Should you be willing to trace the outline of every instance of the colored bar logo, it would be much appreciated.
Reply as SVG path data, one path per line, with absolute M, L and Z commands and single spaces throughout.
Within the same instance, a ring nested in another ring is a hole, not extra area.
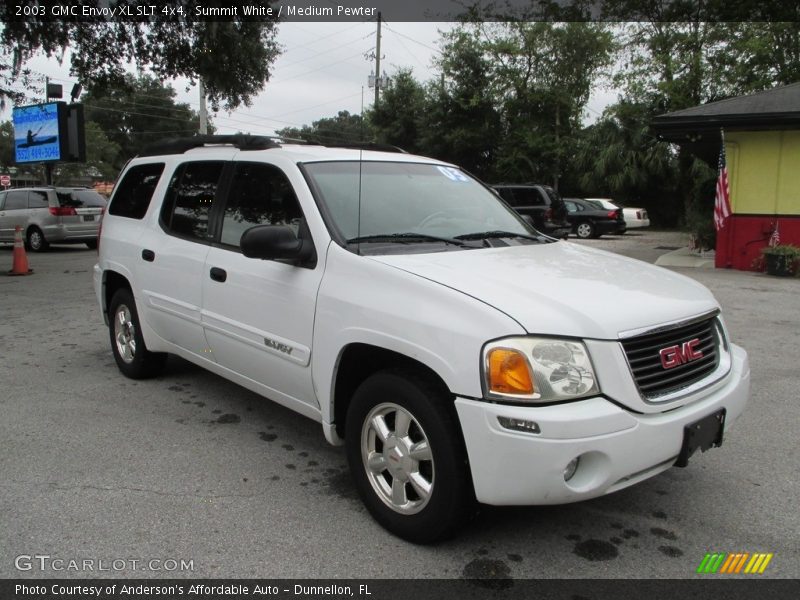
M 739 553 L 707 553 L 696 570 L 697 573 L 704 574 L 763 574 L 774 555 L 773 553 L 753 553 L 741 552 Z

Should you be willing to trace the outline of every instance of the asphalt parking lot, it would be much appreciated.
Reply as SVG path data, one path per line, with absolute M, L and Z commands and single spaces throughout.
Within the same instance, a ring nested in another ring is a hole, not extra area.
M 164 376 L 140 383 L 123 378 L 114 364 L 105 327 L 92 290 L 91 271 L 97 255 L 84 247 L 55 246 L 50 253 L 27 255 L 35 273 L 28 277 L 0 277 L 0 508 L 0 577 L 90 577 L 94 576 L 185 577 L 457 578 L 462 577 L 535 578 L 545 577 L 692 578 L 706 551 L 775 553 L 763 577 L 794 578 L 800 577 L 799 516 L 800 480 L 797 427 L 800 422 L 798 351 L 800 280 L 724 270 L 683 269 L 679 271 L 708 285 L 721 303 L 732 337 L 749 351 L 753 378 L 750 404 L 722 447 L 694 458 L 687 469 L 674 468 L 637 486 L 597 500 L 559 507 L 487 508 L 454 540 L 432 547 L 413 546 L 389 535 L 369 518 L 350 482 L 343 449 L 328 446 L 318 425 L 180 359 L 171 358 Z M 578 242 L 647 260 L 682 244 L 681 234 L 637 231 L 628 234 Z M 65 560 L 125 561 L 125 567 L 108 572 L 17 569 L 18 555 L 44 555 Z M 11 246 L 0 247 L 0 268 L 11 267 Z M 161 567 L 143 571 L 130 561 L 159 561 Z M 181 561 L 191 561 L 192 570 L 164 570 Z

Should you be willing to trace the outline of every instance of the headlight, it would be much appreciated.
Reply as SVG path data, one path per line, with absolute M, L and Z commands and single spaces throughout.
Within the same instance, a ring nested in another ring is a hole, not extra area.
M 531 337 L 514 337 L 489 343 L 484 347 L 482 366 L 486 397 L 492 399 L 523 402 L 544 403 L 576 399 L 600 393 L 596 378 L 585 344 L 577 340 Z

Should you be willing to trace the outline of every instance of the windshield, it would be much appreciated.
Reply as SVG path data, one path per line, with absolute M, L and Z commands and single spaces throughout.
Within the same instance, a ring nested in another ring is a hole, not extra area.
M 337 229 L 346 240 L 364 239 L 370 236 L 392 236 L 398 234 L 421 234 L 426 236 L 451 239 L 470 234 L 499 231 L 522 235 L 536 234 L 511 210 L 481 184 L 457 168 L 428 164 L 392 162 L 371 162 L 343 161 L 335 162 L 305 163 L 306 170 L 318 189 Z M 359 222 L 359 185 L 361 197 Z M 408 240 L 407 235 L 396 240 Z

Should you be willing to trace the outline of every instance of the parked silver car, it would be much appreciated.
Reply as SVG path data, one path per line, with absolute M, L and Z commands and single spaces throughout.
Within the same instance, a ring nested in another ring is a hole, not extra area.
M 34 251 L 46 251 L 51 243 L 83 243 L 94 250 L 97 246 L 99 224 L 107 202 L 103 196 L 88 188 L 64 187 L 42 187 L 11 189 L 0 193 L 0 242 L 13 242 L 16 225 L 21 227 L 27 249 Z

